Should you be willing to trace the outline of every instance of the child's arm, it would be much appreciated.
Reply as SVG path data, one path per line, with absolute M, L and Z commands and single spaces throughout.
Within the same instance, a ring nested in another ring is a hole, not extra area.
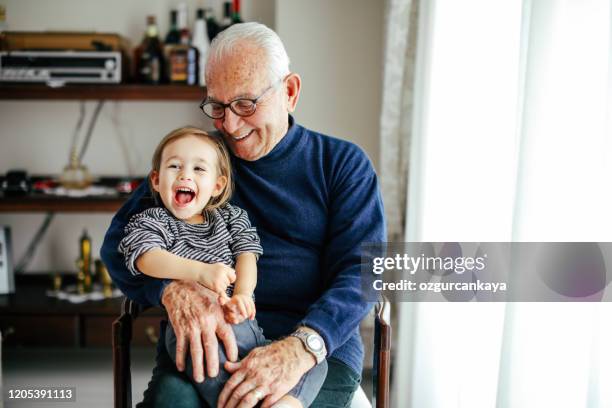
M 181 257 L 161 248 L 155 248 L 143 253 L 137 258 L 136 263 L 137 269 L 146 275 L 156 278 L 197 281 L 217 293 L 222 297 L 226 297 L 225 291 L 228 285 L 236 280 L 236 275 L 233 269 L 221 263 L 209 264 Z
M 255 307 L 252 296 L 257 282 L 257 275 L 256 256 L 252 253 L 245 252 L 237 255 L 235 268 L 236 270 L 236 279 L 232 298 L 224 304 L 224 308 L 227 321 L 233 324 L 239 323 L 247 318 L 251 320 L 255 318 Z
M 257 275 L 256 256 L 252 253 L 241 253 L 237 255 L 235 267 L 236 273 L 236 278 L 234 290 L 234 294 L 244 294 L 251 297 L 255 289 L 257 281 Z

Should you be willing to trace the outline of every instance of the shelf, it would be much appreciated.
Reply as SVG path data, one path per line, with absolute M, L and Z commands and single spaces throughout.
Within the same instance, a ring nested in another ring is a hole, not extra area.
M 63 87 L 53 88 L 40 84 L 27 84 L 13 85 L 1 84 L 0 89 L 0 100 L 123 100 L 146 101 L 202 101 L 206 95 L 206 87 L 179 85 L 142 85 L 128 84 L 106 85 L 67 85 Z
M 70 212 L 74 213 L 83 212 L 87 213 L 96 212 L 116 212 L 123 204 L 128 197 L 111 197 L 99 198 L 95 197 L 81 198 L 54 197 L 52 196 L 27 196 L 25 197 L 0 197 L 0 212 Z

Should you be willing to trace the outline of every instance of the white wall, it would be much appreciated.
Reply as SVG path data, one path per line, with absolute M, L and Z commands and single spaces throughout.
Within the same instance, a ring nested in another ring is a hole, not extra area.
M 296 116 L 300 123 L 318 131 L 353 141 L 362 146 L 376 164 L 378 155 L 378 113 L 380 102 L 382 26 L 383 2 L 338 0 L 334 1 L 245 0 L 242 7 L 245 20 L 256 20 L 277 28 L 293 61 L 293 69 L 301 74 L 304 81 L 303 93 Z M 211 128 L 194 102 L 107 102 L 101 113 L 84 161 L 94 175 L 143 175 L 148 171 L 151 154 L 159 139 L 172 128 L 188 124 Z M 66 163 L 71 136 L 78 117 L 79 101 L 0 101 L 0 174 L 14 168 L 24 168 L 33 174 L 58 174 Z M 169 11 L 179 0 L 107 0 L 103 2 L 90 0 L 0 0 L 7 10 L 7 21 L 9 30 L 82 30 L 119 33 L 130 39 L 134 46 L 143 34 L 146 14 L 157 14 L 161 33 L 166 33 Z M 88 228 L 97 254 L 112 214 L 58 214 L 29 269 L 33 271 L 54 270 L 75 271 L 74 261 L 78 255 L 78 239 L 83 229 Z M 42 214 L 0 214 L 0 225 L 11 225 L 14 238 L 14 254 L 19 258 L 43 218 Z M 191 19 L 195 10 L 209 1 L 188 0 Z M 86 104 L 89 118 L 96 103 L 90 100 Z M 221 15 L 220 1 L 211 0 Z
M 276 15 L 277 31 L 282 39 L 291 59 L 291 69 L 301 75 L 303 82 L 302 92 L 295 116 L 301 124 L 314 130 L 358 143 L 367 153 L 377 166 L 379 153 L 379 119 L 381 99 L 384 1 L 360 0 L 279 0 L 276 5 Z

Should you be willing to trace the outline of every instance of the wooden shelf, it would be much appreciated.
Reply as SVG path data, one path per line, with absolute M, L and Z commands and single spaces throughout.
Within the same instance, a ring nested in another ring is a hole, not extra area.
M 57 88 L 53 88 L 40 84 L 29 84 L 11 85 L 1 84 L 0 89 L 0 100 L 123 100 L 146 101 L 202 101 L 206 95 L 206 87 L 179 85 L 142 85 L 128 84 L 106 85 L 68 85 Z
M 70 212 L 74 213 L 83 212 L 116 212 L 123 204 L 128 197 L 110 197 L 100 198 L 96 197 L 76 198 L 45 196 L 26 196 L 24 197 L 0 197 L 0 212 Z

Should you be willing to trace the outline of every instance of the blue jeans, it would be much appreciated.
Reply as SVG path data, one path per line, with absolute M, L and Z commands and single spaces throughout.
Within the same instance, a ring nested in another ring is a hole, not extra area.
M 219 396 L 225 384 L 231 375 L 224 369 L 224 364 L 227 360 L 224 348 L 219 346 L 219 374 L 213 378 L 206 378 L 204 382 L 198 383 L 193 380 L 192 363 L 190 353 L 186 357 L 186 373 L 198 391 L 202 399 L 211 407 L 216 407 Z M 304 407 L 309 407 L 319 392 L 327 374 L 327 364 L 325 361 L 314 367 L 302 376 L 298 384 L 287 393 L 299 400 Z M 252 349 L 269 344 L 255 320 L 246 320 L 232 327 L 237 344 L 239 360 L 245 358 Z M 166 350 L 174 363 L 176 360 L 176 337 L 171 325 L 167 326 L 165 338 L 166 342 Z
M 186 373 L 178 372 L 175 364 L 166 349 L 165 326 L 166 322 L 162 322 L 162 328 L 157 350 L 156 365 L 153 370 L 152 377 L 145 392 L 143 401 L 137 404 L 137 408 L 162 407 L 192 408 L 207 407 L 216 407 L 209 405 L 201 399 L 198 392 Z M 349 407 L 354 393 L 361 381 L 361 377 L 350 368 L 338 360 L 331 358 L 327 360 L 328 366 L 327 375 L 318 396 L 310 406 L 314 408 Z

